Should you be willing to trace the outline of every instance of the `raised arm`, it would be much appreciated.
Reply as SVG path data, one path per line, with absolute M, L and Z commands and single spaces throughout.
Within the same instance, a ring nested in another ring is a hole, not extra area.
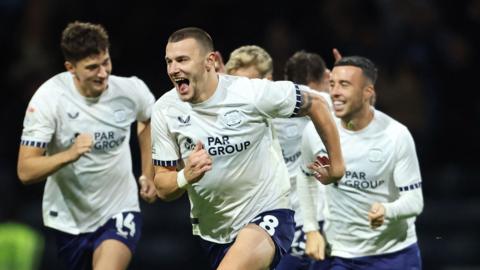
M 315 128 L 326 148 L 330 162 L 330 166 L 325 167 L 324 173 L 319 180 L 326 185 L 340 180 L 344 176 L 345 168 L 340 143 L 339 134 L 326 100 L 321 96 L 315 92 L 304 89 L 301 89 L 300 92 L 302 96 L 298 115 L 303 116 L 308 115 L 314 124 Z
M 23 184 L 31 184 L 43 181 L 47 177 L 66 165 L 79 159 L 82 155 L 91 151 L 93 140 L 91 135 L 87 134 L 81 134 L 76 137 L 72 146 L 68 149 L 62 152 L 57 153 L 53 155 L 45 155 L 45 149 L 37 147 L 24 145 L 20 145 L 17 167 L 17 173 L 20 180 Z

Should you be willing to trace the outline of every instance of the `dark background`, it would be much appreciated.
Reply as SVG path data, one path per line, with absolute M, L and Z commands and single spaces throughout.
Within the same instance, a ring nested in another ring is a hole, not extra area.
M 114 74 L 125 76 L 136 75 L 145 81 L 157 98 L 172 87 L 165 70 L 164 51 L 167 38 L 174 31 L 185 26 L 199 26 L 211 34 L 216 47 L 227 61 L 230 52 L 239 46 L 253 44 L 264 47 L 273 57 L 275 65 L 275 80 L 283 77 L 283 64 L 290 55 L 299 49 L 320 53 L 331 67 L 333 60 L 331 49 L 336 46 L 344 55 L 364 55 L 379 65 L 379 80 L 377 84 L 378 108 L 406 125 L 414 136 L 422 169 L 425 210 L 417 220 L 417 230 L 425 269 L 480 269 L 480 199 L 478 195 L 478 168 L 480 108 L 477 104 L 479 85 L 477 65 L 479 58 L 480 0 L 462 1 L 393 0 L 263 1 L 123 1 L 79 0 L 75 1 L 53 0 L 0 0 L 0 87 L 1 91 L 0 172 L 0 222 L 15 221 L 30 225 L 46 237 L 40 269 L 61 269 L 56 258 L 54 241 L 43 227 L 41 219 L 41 203 L 43 184 L 24 186 L 18 181 L 15 169 L 24 113 L 30 98 L 40 84 L 55 74 L 64 70 L 59 44 L 61 32 L 68 22 L 81 20 L 104 24 L 110 35 Z M 188 217 L 188 202 L 185 197 L 173 203 L 158 202 L 152 205 L 141 204 L 145 215 L 143 235 L 130 269 L 207 269 L 197 242 L 191 235 Z M 134 160 L 138 160 L 138 148 L 133 140 Z M 133 167 L 138 173 L 138 162 Z

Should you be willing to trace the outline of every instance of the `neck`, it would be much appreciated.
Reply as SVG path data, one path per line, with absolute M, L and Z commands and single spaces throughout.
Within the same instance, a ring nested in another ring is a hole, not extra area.
M 215 71 L 211 71 L 206 73 L 206 79 L 205 79 L 203 84 L 198 86 L 200 87 L 199 88 L 204 90 L 199 95 L 197 99 L 193 102 L 191 103 L 200 103 L 205 101 L 209 99 L 215 92 L 217 88 L 219 82 L 219 78 Z
M 374 115 L 373 110 L 372 108 L 371 110 L 370 105 L 366 106 L 356 114 L 352 117 L 348 118 L 342 118 L 342 126 L 347 129 L 349 130 L 356 131 L 360 130 L 366 127 L 372 120 Z

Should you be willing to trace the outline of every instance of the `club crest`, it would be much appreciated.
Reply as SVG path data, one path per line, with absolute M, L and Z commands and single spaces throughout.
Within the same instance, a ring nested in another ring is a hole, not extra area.
M 114 116 L 115 122 L 119 123 L 120 122 L 124 122 L 126 119 L 126 113 L 124 109 L 119 109 L 115 111 L 114 112 Z
M 231 127 L 236 127 L 241 125 L 243 121 L 244 116 L 243 115 L 240 111 L 236 110 L 226 112 L 223 116 L 223 122 L 226 126 Z
M 382 153 L 382 150 L 378 148 L 372 148 L 374 149 L 370 149 L 368 153 L 368 158 L 370 162 L 376 162 L 374 163 L 381 162 L 383 161 Z

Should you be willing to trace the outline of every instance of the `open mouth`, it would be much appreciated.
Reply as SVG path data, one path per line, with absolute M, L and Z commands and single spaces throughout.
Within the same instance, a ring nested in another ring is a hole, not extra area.
M 185 78 L 175 78 L 174 80 L 176 84 L 180 87 L 185 84 L 187 87 L 189 84 L 189 80 Z
M 342 110 L 345 106 L 345 102 L 336 100 L 337 101 L 333 101 L 333 106 L 335 110 Z
M 178 89 L 181 94 L 187 93 L 186 92 L 190 83 L 188 79 L 184 78 L 175 78 L 174 81 L 177 86 Z
M 96 80 L 92 82 L 92 86 L 97 89 L 102 89 L 102 90 L 106 89 L 107 85 L 106 80 Z

